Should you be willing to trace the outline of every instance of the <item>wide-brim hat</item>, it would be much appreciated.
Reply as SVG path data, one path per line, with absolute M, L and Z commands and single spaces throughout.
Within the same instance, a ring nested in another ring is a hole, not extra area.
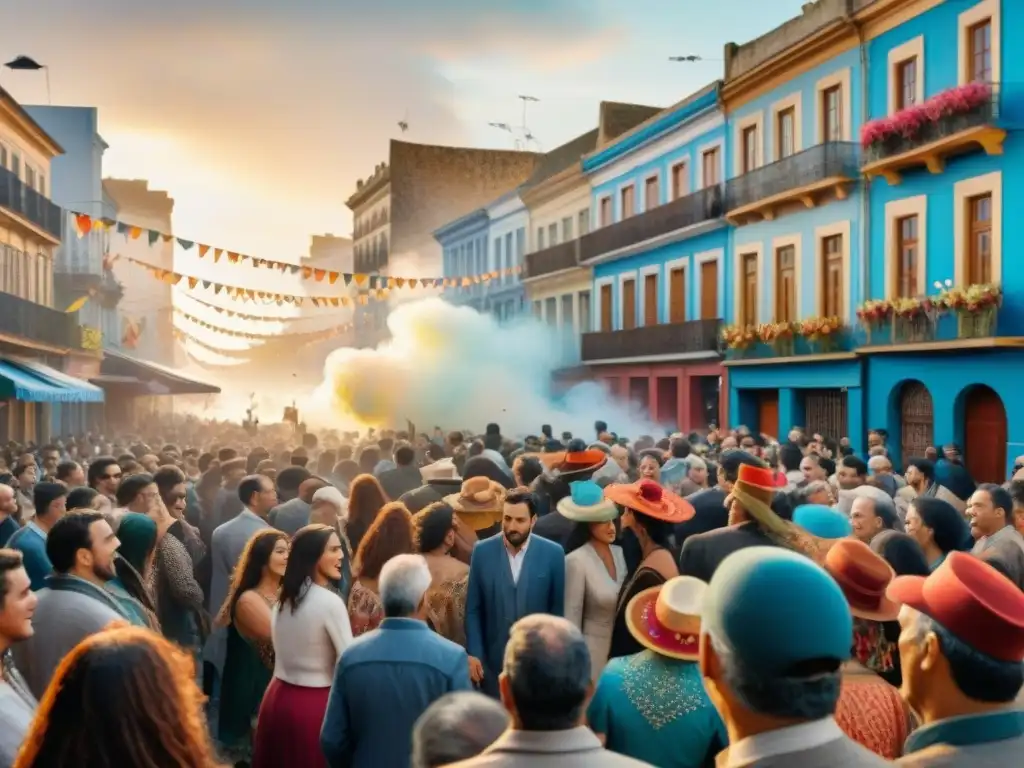
M 680 660 L 694 661 L 699 657 L 699 642 L 701 626 L 701 615 L 707 583 L 693 577 L 679 576 L 661 585 L 644 590 L 633 597 L 627 605 L 625 615 L 626 625 L 631 635 L 643 646 L 661 655 Z
M 609 455 L 603 451 L 596 449 L 589 449 L 581 451 L 566 451 L 561 461 L 552 467 L 555 474 L 562 477 L 576 475 L 597 470 L 609 460 Z
M 891 598 L 928 616 L 960 640 L 980 652 L 997 660 L 1015 663 L 1024 662 L 1024 593 L 1009 579 L 982 560 L 966 553 L 953 551 L 927 578 L 918 576 L 897 576 L 886 591 Z
M 570 496 L 561 499 L 556 506 L 558 512 L 565 518 L 574 522 L 585 523 L 596 523 L 612 521 L 618 517 L 619 513 L 616 504 L 604 497 L 603 489 L 596 483 L 591 481 L 577 481 L 570 483 Z
M 451 480 L 456 479 L 460 479 L 457 468 L 454 463 L 453 459 L 447 457 L 438 460 L 421 468 L 420 470 L 423 481 L 428 482 L 432 480 L 447 479 Z
M 684 522 L 694 517 L 695 509 L 689 502 L 650 480 L 642 480 L 631 484 L 611 484 L 604 489 L 605 498 L 630 510 L 664 522 L 675 523 Z
M 902 605 L 887 595 L 887 589 L 895 577 L 895 573 L 887 561 L 862 541 L 848 538 L 834 542 L 825 555 L 823 566 L 840 587 L 850 606 L 851 614 L 855 617 L 878 622 L 896 621 Z
M 467 524 L 477 530 L 488 528 L 500 521 L 503 513 L 506 490 L 501 484 L 482 476 L 464 480 L 460 492 L 443 497 L 443 501 L 451 506 Z

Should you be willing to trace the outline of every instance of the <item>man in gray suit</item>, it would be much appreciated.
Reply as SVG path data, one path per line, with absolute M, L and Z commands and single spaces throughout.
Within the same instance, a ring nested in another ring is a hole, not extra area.
M 534 614 L 522 618 L 512 626 L 499 681 L 501 700 L 512 716 L 509 729 L 477 757 L 454 764 L 453 768 L 649 768 L 648 764 L 605 750 L 593 732 L 583 724 L 586 704 L 592 692 L 590 656 L 586 642 L 579 630 L 565 619 L 545 614 Z
M 852 619 L 846 598 L 833 578 L 807 557 L 784 548 L 754 546 L 729 554 L 715 571 L 705 596 L 699 662 L 707 692 L 726 725 L 731 746 L 717 756 L 717 768 L 869 768 L 891 764 L 843 734 L 834 717 L 840 694 L 841 664 L 851 656 Z
M 277 503 L 277 495 L 273 482 L 261 475 L 251 475 L 244 478 L 238 486 L 238 492 L 243 508 L 238 515 L 217 527 L 213 532 L 210 552 L 212 571 L 209 606 L 211 614 L 216 615 L 227 596 L 233 571 L 247 543 L 254 533 L 269 526 L 265 518 Z M 212 709 L 216 713 L 216 705 L 219 700 L 219 676 L 222 671 L 226 650 L 227 633 L 225 628 L 216 628 L 208 639 L 204 651 L 204 662 L 212 666 L 216 673 L 215 682 L 206 686 L 210 694 Z M 216 723 L 217 719 L 213 716 L 209 722 Z
M 904 696 L 922 724 L 906 741 L 905 756 L 897 762 L 906 766 L 969 766 L 973 768 L 998 768 L 1021 764 L 1024 753 L 1024 712 L 1015 701 L 1024 686 L 1024 595 L 1016 585 L 985 562 L 962 552 L 952 552 L 929 577 L 899 576 L 888 588 L 889 597 L 904 604 L 899 618 L 902 630 L 900 649 Z

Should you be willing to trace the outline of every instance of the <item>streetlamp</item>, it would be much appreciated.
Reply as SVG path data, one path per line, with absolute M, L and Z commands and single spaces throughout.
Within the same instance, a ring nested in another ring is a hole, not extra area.
M 48 103 L 52 104 L 49 72 L 49 68 L 30 57 L 25 55 L 19 55 L 14 59 L 4 64 L 4 66 L 13 71 L 38 71 L 43 70 L 45 75 Z

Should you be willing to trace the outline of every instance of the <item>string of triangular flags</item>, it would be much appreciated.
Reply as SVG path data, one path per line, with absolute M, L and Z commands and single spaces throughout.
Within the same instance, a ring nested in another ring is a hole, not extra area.
M 354 305 L 366 305 L 371 300 L 386 300 L 389 295 L 389 289 L 385 287 L 375 287 L 386 278 L 382 276 L 372 276 L 371 285 L 355 296 L 307 296 L 279 293 L 230 285 L 188 275 L 172 270 L 167 270 L 129 256 L 117 255 L 114 260 L 120 259 L 145 269 L 155 278 L 169 285 L 176 286 L 183 283 L 190 289 L 202 288 L 213 291 L 215 295 L 224 295 L 236 301 L 245 301 L 272 303 L 282 306 L 288 304 L 301 307 L 308 301 L 315 307 L 346 307 Z
M 236 311 L 204 300 L 193 294 L 183 292 L 183 295 L 187 296 L 189 300 L 203 306 L 213 310 L 222 315 L 229 318 L 262 322 L 288 323 L 293 321 L 305 319 L 305 316 L 259 315 Z
M 144 235 L 150 246 L 175 241 L 185 252 L 196 248 L 200 259 L 210 257 L 215 264 L 225 260 L 227 264 L 269 269 L 299 276 L 304 279 L 335 284 L 340 278 L 347 286 L 354 282 L 359 288 L 368 285 L 373 279 L 386 281 L 378 287 L 397 288 L 448 288 L 469 287 L 520 273 L 521 265 L 470 276 L 456 277 L 410 278 L 391 276 L 374 276 L 362 273 L 348 273 L 300 265 L 294 263 L 255 257 L 236 251 L 215 247 L 152 229 L 143 228 L 113 219 L 95 218 L 80 212 L 70 211 L 73 216 L 75 228 L 79 238 L 83 238 L 93 231 L 115 231 L 129 240 L 140 240 Z
M 176 307 L 174 309 L 175 314 L 198 326 L 216 333 L 243 339 L 256 340 L 277 339 L 285 337 L 291 342 L 308 338 L 312 340 L 318 340 L 336 337 L 352 329 L 352 323 L 347 323 L 320 330 L 277 333 L 257 333 L 230 329 L 211 323 Z
M 173 327 L 172 332 L 175 339 L 183 343 L 187 341 L 195 344 L 221 356 L 228 357 L 248 357 L 255 353 L 259 347 L 252 347 L 245 349 L 227 349 L 216 346 L 193 335 L 177 327 Z

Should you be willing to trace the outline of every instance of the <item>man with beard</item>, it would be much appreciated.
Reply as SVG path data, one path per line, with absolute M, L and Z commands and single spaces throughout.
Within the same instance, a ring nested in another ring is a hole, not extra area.
M 472 680 L 481 685 L 483 692 L 495 698 L 499 697 L 498 676 L 503 668 L 505 648 L 509 638 L 509 628 L 519 619 L 531 614 L 542 613 L 562 616 L 564 612 L 565 558 L 561 545 L 531 534 L 537 519 L 538 507 L 536 495 L 524 489 L 515 489 L 505 497 L 502 518 L 502 535 L 484 539 L 475 545 L 471 558 L 466 606 L 465 625 Z
M 40 701 L 62 658 L 83 639 L 103 629 L 114 621 L 130 621 L 116 600 L 105 588 L 106 583 L 115 577 L 114 559 L 120 543 L 107 520 L 97 511 L 67 513 L 52 526 L 46 540 L 46 553 L 55 571 L 45 579 L 45 588 L 38 592 L 38 602 L 33 621 L 35 634 L 14 648 L 16 662 L 34 696 Z

